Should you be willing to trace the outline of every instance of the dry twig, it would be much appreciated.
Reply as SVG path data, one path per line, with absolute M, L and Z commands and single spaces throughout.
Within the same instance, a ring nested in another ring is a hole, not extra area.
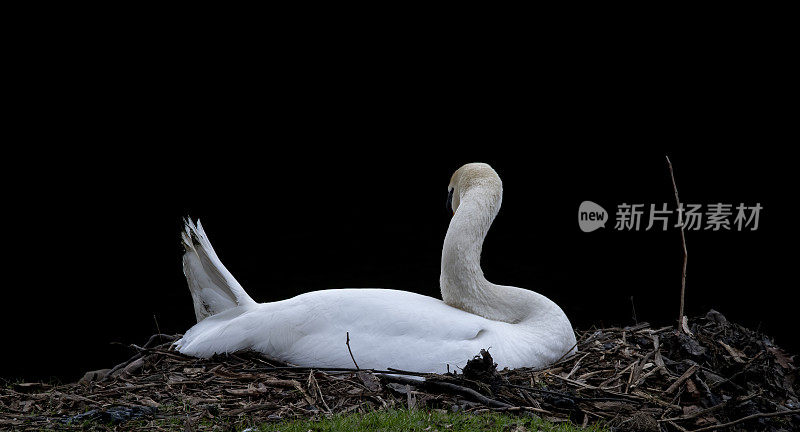
M 354 364 L 357 370 L 359 370 L 359 368 L 355 360 L 349 344 L 350 340 L 349 336 L 349 332 L 346 332 L 346 343 L 349 353 Z
M 674 191 L 676 201 L 678 209 L 680 230 L 683 250 L 683 261 L 681 285 L 680 304 L 678 325 L 679 331 L 683 331 L 688 333 L 688 328 L 685 321 L 684 308 L 686 278 L 687 260 L 688 255 L 685 236 L 684 227 L 685 223 L 683 219 L 683 210 L 679 199 L 677 187 L 671 162 L 668 156 L 666 156 Z

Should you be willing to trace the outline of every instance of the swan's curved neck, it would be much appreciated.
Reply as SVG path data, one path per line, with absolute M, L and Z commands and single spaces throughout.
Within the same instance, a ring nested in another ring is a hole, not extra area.
M 445 238 L 442 256 L 440 286 L 443 301 L 449 305 L 489 319 L 514 323 L 520 322 L 530 315 L 530 301 L 525 301 L 526 293 L 517 288 L 498 286 L 487 281 L 480 266 L 480 258 L 484 239 L 500 207 L 502 199 L 502 188 L 483 185 L 471 189 L 460 198 L 460 204 L 452 218 Z

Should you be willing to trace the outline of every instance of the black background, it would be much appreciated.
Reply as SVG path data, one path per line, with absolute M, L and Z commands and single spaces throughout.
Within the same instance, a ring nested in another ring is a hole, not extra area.
M 686 310 L 691 317 L 714 308 L 738 322 L 774 335 L 778 343 L 797 353 L 794 263 L 794 164 L 784 147 L 793 119 L 783 105 L 788 93 L 776 76 L 783 69 L 751 51 L 750 69 L 741 69 L 741 45 L 733 56 L 696 54 L 681 64 L 665 63 L 657 56 L 626 59 L 599 55 L 571 63 L 499 55 L 475 70 L 467 60 L 452 66 L 432 55 L 412 64 L 374 53 L 360 62 L 325 51 L 270 55 L 259 60 L 234 54 L 216 65 L 174 51 L 139 62 L 113 56 L 81 73 L 31 71 L 30 93 L 15 104 L 13 139 L 18 145 L 4 156 L 4 244 L 7 252 L 2 312 L 4 377 L 77 379 L 84 371 L 112 366 L 132 354 L 126 344 L 143 342 L 158 329 L 166 333 L 184 332 L 195 322 L 190 296 L 181 271 L 179 237 L 183 216 L 199 217 L 224 263 L 256 301 L 274 301 L 312 290 L 347 287 L 393 288 L 438 296 L 439 258 L 450 215 L 444 206 L 450 174 L 465 162 L 491 163 L 504 181 L 504 204 L 485 242 L 482 264 L 489 281 L 536 290 L 560 304 L 576 328 L 633 323 L 631 296 L 638 320 L 668 326 L 677 319 L 682 256 L 678 231 L 616 232 L 611 227 L 587 234 L 578 230 L 577 208 L 584 199 L 600 203 L 612 214 L 620 203 L 675 203 L 664 155 L 672 158 L 681 199 L 687 203 L 762 204 L 760 228 L 754 232 L 689 232 Z M 52 64 L 63 71 L 76 66 L 74 57 Z

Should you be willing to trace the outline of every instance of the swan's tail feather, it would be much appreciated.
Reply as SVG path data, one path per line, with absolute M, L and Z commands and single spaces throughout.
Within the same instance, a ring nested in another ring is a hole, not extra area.
M 181 236 L 185 252 L 183 256 L 183 269 L 193 300 L 196 317 L 198 322 L 210 316 L 238 306 L 255 305 L 256 303 L 245 291 L 242 287 L 225 267 L 217 256 L 199 220 L 195 224 L 191 219 L 186 218 L 184 230 Z

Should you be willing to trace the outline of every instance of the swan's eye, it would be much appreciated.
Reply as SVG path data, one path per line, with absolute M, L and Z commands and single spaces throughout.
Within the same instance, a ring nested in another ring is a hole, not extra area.
M 452 201 L 454 189 L 450 189 L 448 192 L 447 202 L 445 207 L 453 212 L 454 212 L 454 210 L 452 206 Z

